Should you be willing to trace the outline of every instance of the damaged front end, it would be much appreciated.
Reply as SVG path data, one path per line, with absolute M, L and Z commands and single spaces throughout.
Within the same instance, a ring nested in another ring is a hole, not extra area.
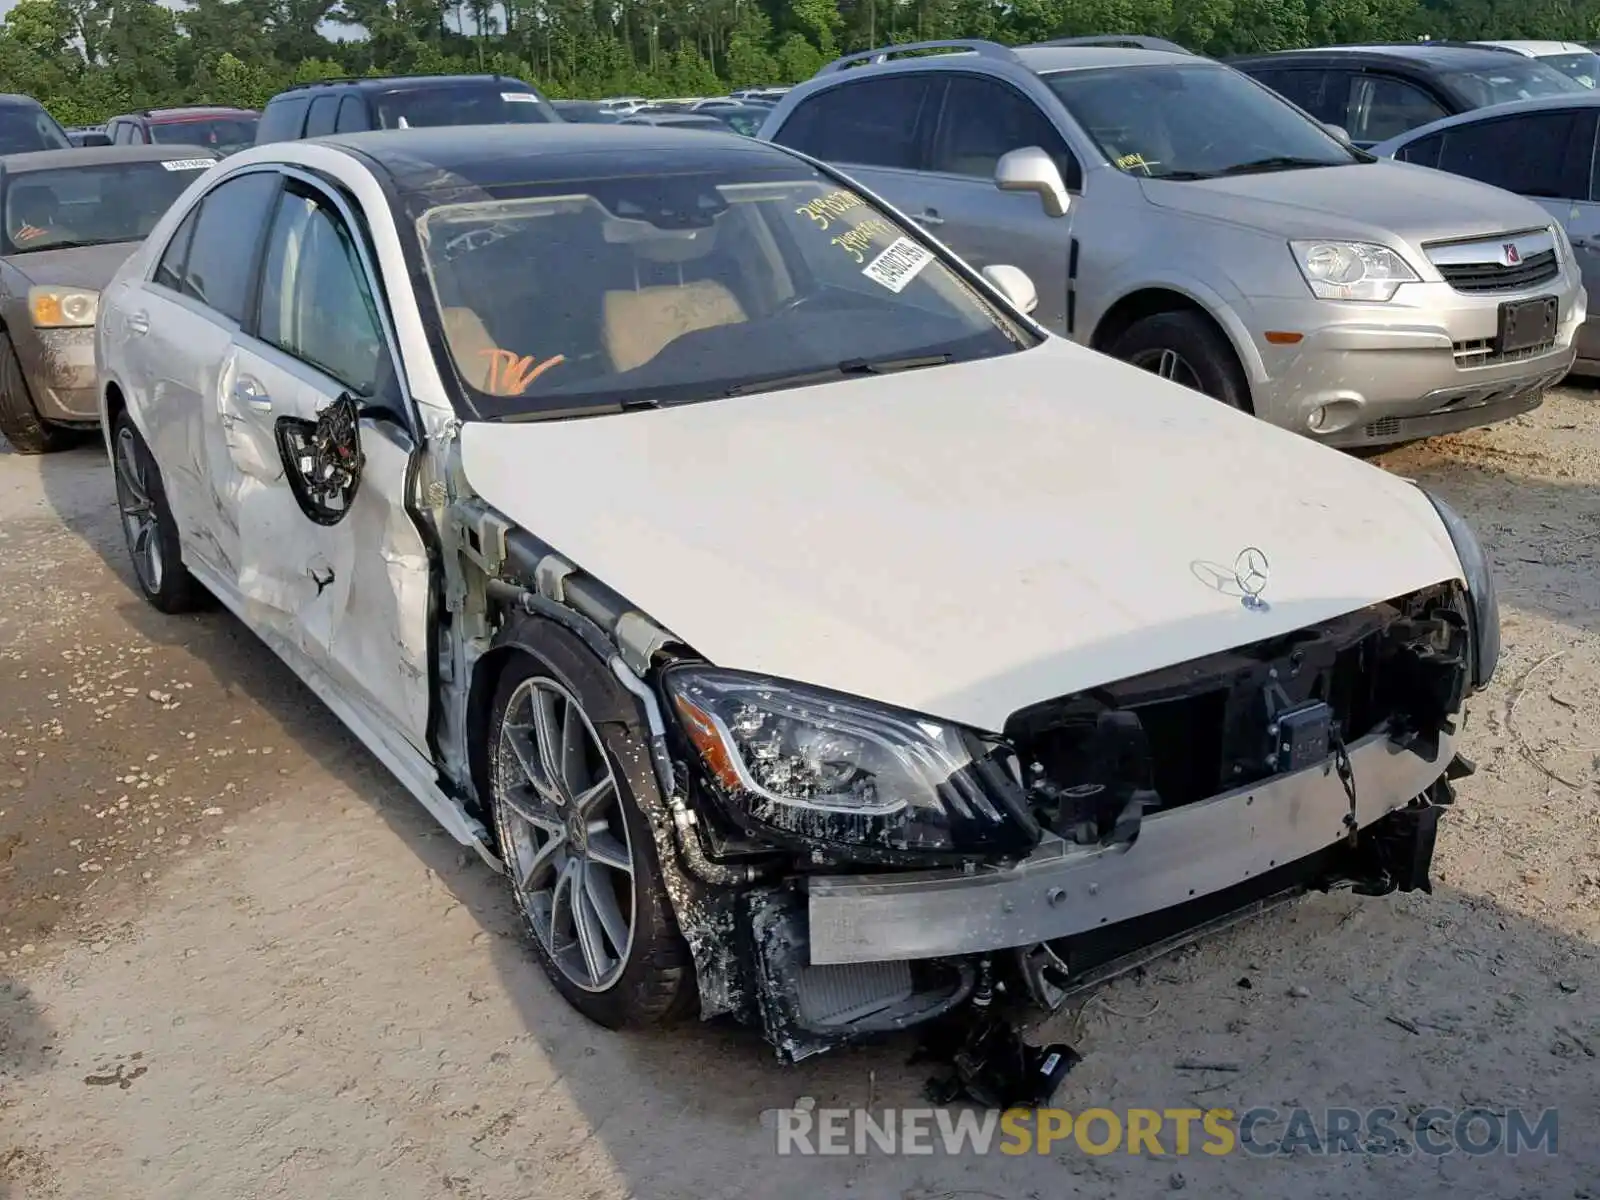
M 1026 707 L 993 733 L 802 684 L 715 667 L 552 549 L 476 502 L 453 506 L 450 541 L 462 553 L 450 618 L 462 635 L 442 639 L 442 675 L 473 680 L 513 623 L 538 617 L 579 638 L 637 700 L 639 752 L 619 763 L 652 831 L 667 895 L 696 969 L 701 1017 L 729 1016 L 759 1027 L 787 1062 L 847 1043 L 919 1026 L 939 1031 L 972 1096 L 982 1072 L 1013 1079 L 1013 1098 L 1071 1066 L 1067 1048 L 1032 1051 L 995 1021 L 1017 1003 L 1058 1007 L 1070 994 L 1308 889 L 1427 890 L 1435 827 L 1464 763 L 1453 751 L 1463 700 L 1489 672 L 1478 644 L 1485 617 L 1461 582 L 1444 583 L 1270 639 Z M 445 746 L 456 777 L 482 781 L 466 749 L 486 702 L 478 685 L 447 707 Z
M 684 828 L 705 863 L 742 869 L 747 880 L 719 892 L 722 985 L 703 997 L 707 1008 L 759 1022 L 784 1059 L 796 1060 L 844 1042 L 947 1018 L 998 994 L 1055 1008 L 1071 993 L 1308 889 L 1347 886 L 1368 894 L 1427 888 L 1435 825 L 1461 770 L 1452 744 L 1473 671 L 1472 621 L 1466 589 L 1451 582 L 1252 645 L 1025 708 L 996 737 L 791 683 L 680 661 L 658 673 L 679 808 L 694 815 Z

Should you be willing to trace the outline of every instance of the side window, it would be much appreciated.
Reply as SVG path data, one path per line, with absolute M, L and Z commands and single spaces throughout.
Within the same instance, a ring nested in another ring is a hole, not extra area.
M 834 87 L 799 104 L 773 140 L 824 161 L 903 169 L 920 169 L 923 165 L 918 139 L 923 111 L 934 92 L 935 76 L 903 74 L 869 79 Z
M 1412 142 L 1401 148 L 1396 156 L 1402 161 L 1431 168 L 1439 165 L 1440 152 L 1444 141 L 1444 133 L 1438 133 Z
M 358 93 L 352 92 L 345 95 L 338 108 L 336 126 L 336 132 L 354 132 L 368 130 L 370 126 L 363 98 Z
M 269 102 L 259 122 L 256 140 L 257 144 L 286 140 L 298 140 L 302 134 L 302 128 L 310 100 L 306 94 L 296 94 L 273 99 Z
M 1437 166 L 1442 169 L 1531 197 L 1582 200 L 1588 199 L 1596 119 L 1593 110 L 1561 110 L 1486 121 L 1455 127 L 1445 131 Z
M 1348 115 L 1343 124 L 1354 142 L 1369 144 L 1385 140 L 1449 115 L 1441 105 L 1418 86 L 1396 77 L 1364 74 L 1352 78 L 1349 91 Z
M 262 272 L 258 337 L 317 368 L 360 395 L 370 397 L 376 393 L 385 352 L 377 310 L 350 231 L 336 211 L 315 199 L 288 189 L 280 197 L 270 233 Z
M 310 138 L 334 132 L 337 105 L 340 99 L 335 95 L 325 94 L 317 96 L 311 105 L 305 128 L 305 137 Z
M 273 172 L 254 172 L 230 179 L 207 194 L 202 203 L 184 266 L 182 292 L 235 321 L 244 321 L 258 239 L 254 233 L 265 225 L 281 179 Z
M 1279 69 L 1253 73 L 1257 80 L 1320 120 L 1333 120 L 1325 114 L 1324 88 L 1329 76 L 1327 71 L 1313 69 Z M 1341 119 L 1345 116 L 1342 109 L 1335 114 Z
M 1062 136 L 1034 101 L 999 80 L 964 74 L 950 76 L 929 169 L 992 181 L 997 160 L 1008 151 L 1036 145 L 1055 159 L 1068 188 L 1082 188 L 1081 169 Z
M 174 291 L 181 291 L 188 248 L 196 225 L 201 206 L 197 204 L 184 219 L 168 244 L 153 274 L 153 281 Z
M 110 130 L 113 144 L 127 144 L 128 124 L 122 121 L 114 121 L 111 125 Z

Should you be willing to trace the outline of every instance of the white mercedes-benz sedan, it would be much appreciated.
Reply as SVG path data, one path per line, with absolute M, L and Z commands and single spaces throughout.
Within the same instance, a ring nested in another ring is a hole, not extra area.
M 1025 996 L 1045 1006 L 1174 944 L 1306 889 L 1426 890 L 1436 824 L 1466 763 L 1453 749 L 1464 702 L 1495 670 L 1500 632 L 1491 574 L 1473 532 L 1419 487 L 1055 336 L 1029 320 L 1033 285 L 1014 267 L 975 272 L 847 178 L 778 146 L 699 131 L 555 125 L 395 131 L 267 145 L 228 158 L 191 185 L 102 295 L 97 332 L 100 404 L 137 586 L 165 613 L 215 597 L 270 645 L 453 835 L 505 874 L 556 989 L 608 1028 L 727 1013 L 758 1026 L 788 1061 L 854 1039 Z

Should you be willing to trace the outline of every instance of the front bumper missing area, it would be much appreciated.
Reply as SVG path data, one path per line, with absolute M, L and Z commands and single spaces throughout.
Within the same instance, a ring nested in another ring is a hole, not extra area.
M 1071 937 L 1160 911 L 1247 882 L 1332 846 L 1346 836 L 1350 800 L 1331 763 L 1144 818 L 1136 841 L 1122 846 L 1085 847 L 1050 838 L 1022 863 L 1006 869 L 812 877 L 808 888 L 809 959 L 814 966 L 924 959 L 984 953 Z M 1425 792 L 1453 759 L 1451 739 L 1441 733 L 1437 753 L 1427 760 L 1378 731 L 1350 746 L 1359 826 L 1364 829 Z

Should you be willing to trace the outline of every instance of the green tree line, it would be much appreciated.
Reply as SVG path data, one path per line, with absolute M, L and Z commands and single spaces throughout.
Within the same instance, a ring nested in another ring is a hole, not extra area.
M 180 11 L 149 0 L 19 0 L 0 25 L 0 89 L 37 96 L 65 124 L 95 123 L 131 109 L 178 103 L 221 103 L 258 106 L 287 83 L 341 75 L 489 71 L 523 77 L 554 97 L 706 95 L 741 86 L 796 82 L 842 52 L 896 42 L 970 36 L 1015 43 L 1086 33 L 1148 33 L 1170 38 L 1200 52 L 1220 55 L 1306 45 L 1435 37 L 1600 38 L 1600 0 L 603 0 L 194 0 Z M 329 21 L 351 29 L 349 38 L 325 37 Z

